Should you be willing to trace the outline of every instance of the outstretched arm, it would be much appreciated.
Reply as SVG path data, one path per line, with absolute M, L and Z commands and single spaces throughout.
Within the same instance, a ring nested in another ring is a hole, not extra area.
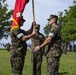
M 35 51 L 41 50 L 39 49 L 43 47 L 46 45 L 51 42 L 52 38 L 52 37 L 49 36 L 41 45 L 34 48 Z
M 28 40 L 35 35 L 35 32 L 34 32 L 31 34 L 22 36 L 21 39 L 21 40 L 26 41 Z

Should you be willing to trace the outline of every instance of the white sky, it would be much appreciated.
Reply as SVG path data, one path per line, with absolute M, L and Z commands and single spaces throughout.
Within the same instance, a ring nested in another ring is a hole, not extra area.
M 73 5 L 73 0 L 34 0 L 35 12 L 35 19 L 36 23 L 40 24 L 41 26 L 40 32 L 44 34 L 43 28 L 44 28 L 48 21 L 47 22 L 47 18 L 49 18 L 50 14 L 58 15 L 58 11 L 59 12 L 63 11 L 62 12 L 66 9 L 68 9 L 70 8 L 68 7 Z M 27 4 L 23 13 L 23 15 L 26 20 L 26 21 L 23 27 L 22 28 L 22 29 L 27 30 L 31 27 L 32 21 L 32 0 L 29 0 L 29 3 Z M 9 6 L 8 8 L 9 10 L 14 8 L 15 0 L 6 0 L 6 1 Z M 7 43 L 9 41 L 10 43 L 10 38 L 7 40 L 4 39 L 0 42 L 4 42 Z

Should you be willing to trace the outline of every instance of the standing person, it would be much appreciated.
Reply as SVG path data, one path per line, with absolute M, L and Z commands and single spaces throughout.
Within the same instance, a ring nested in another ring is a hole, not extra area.
M 43 34 L 39 32 L 40 28 L 40 25 L 38 24 L 36 24 L 35 29 L 36 34 L 31 38 L 32 43 L 31 46 L 32 53 L 31 51 L 32 64 L 32 70 L 33 74 L 31 75 L 41 75 L 41 70 L 42 60 L 43 50 L 42 49 L 44 48 L 40 49 L 41 50 L 37 53 L 34 52 L 34 47 L 38 46 L 38 45 L 42 44 L 45 38 Z
M 17 27 L 11 28 L 11 42 L 12 44 L 10 48 L 12 49 L 8 51 L 10 51 L 10 55 L 11 57 L 10 58 L 12 70 L 13 75 L 22 75 L 22 72 L 24 64 L 25 57 L 26 53 L 27 47 L 26 41 L 32 37 L 34 34 L 35 36 L 35 32 L 31 32 L 33 31 L 33 25 L 35 24 L 33 21 L 33 24 L 31 28 L 27 31 L 25 31 L 19 28 L 22 26 L 24 25 L 22 24 L 26 21 L 22 18 L 24 17 L 22 15 L 20 22 L 19 27 Z
M 59 65 L 60 57 L 62 52 L 61 51 L 61 42 L 60 29 L 58 25 L 57 26 L 58 16 L 54 15 L 50 15 L 49 20 L 48 18 L 49 24 L 51 27 L 50 31 L 47 38 L 46 39 L 40 46 L 35 47 L 35 49 L 33 50 L 38 51 L 39 50 L 46 45 L 48 45 L 48 48 L 45 54 L 46 54 L 47 61 L 48 71 L 48 75 L 58 75 Z

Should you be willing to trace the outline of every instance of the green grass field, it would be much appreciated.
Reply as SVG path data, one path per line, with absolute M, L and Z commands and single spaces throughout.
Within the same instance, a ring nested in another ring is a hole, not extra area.
M 74 52 L 68 52 L 67 54 L 63 54 L 60 60 L 60 66 L 59 71 L 59 75 L 76 75 L 76 53 Z M 5 50 L 0 49 L 0 75 L 12 75 L 10 61 L 10 57 L 9 52 L 8 52 Z M 30 51 L 27 51 L 27 55 L 26 55 L 24 67 L 23 71 L 23 75 L 32 75 L 32 71 L 31 58 Z M 43 56 L 42 70 L 42 75 L 47 75 L 47 65 L 45 56 Z

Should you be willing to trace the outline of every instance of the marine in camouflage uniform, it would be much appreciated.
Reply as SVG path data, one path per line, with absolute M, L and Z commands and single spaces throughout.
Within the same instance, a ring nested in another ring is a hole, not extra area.
M 47 46 L 47 49 L 45 53 L 47 61 L 48 73 L 48 75 L 58 75 L 59 66 L 59 62 L 61 54 L 62 54 L 61 47 L 61 40 L 60 29 L 58 25 L 57 24 L 58 17 L 55 15 L 51 15 L 49 19 L 48 19 L 50 27 L 51 25 L 50 31 L 48 35 L 48 38 L 43 42 L 45 43 L 43 43 L 39 46 L 35 47 L 35 51 L 36 51 L 45 46 Z
M 41 50 L 35 53 L 34 51 L 34 47 L 35 47 L 41 44 L 41 42 L 42 44 L 45 38 L 44 35 L 39 32 L 40 28 L 40 25 L 38 23 L 35 27 L 35 29 L 36 35 L 35 33 L 34 37 L 31 38 L 32 44 L 31 45 L 31 49 L 32 53 L 31 51 L 32 64 L 32 70 L 33 74 L 31 75 L 41 75 L 41 71 L 42 59 L 43 52 L 43 48 L 39 49 Z
M 11 57 L 10 58 L 12 70 L 13 75 L 22 75 L 22 72 L 24 64 L 25 57 L 27 48 L 26 40 L 30 39 L 35 33 L 32 33 L 33 29 L 33 24 L 32 27 L 27 31 L 25 31 L 21 29 L 20 28 L 23 24 L 25 21 L 22 16 L 21 19 L 21 20 L 19 28 L 16 28 L 18 27 L 11 28 L 11 42 L 12 44 L 9 51 L 10 51 L 10 55 Z

